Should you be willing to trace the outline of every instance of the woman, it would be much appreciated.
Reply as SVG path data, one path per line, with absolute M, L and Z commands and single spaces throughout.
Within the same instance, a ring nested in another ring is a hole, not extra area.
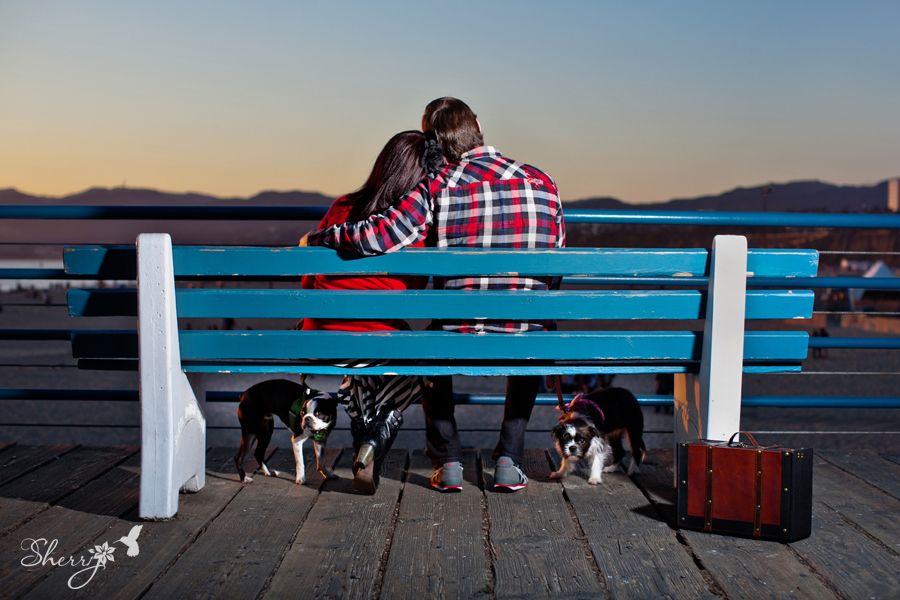
M 359 491 L 371 494 L 375 492 L 381 463 L 393 442 L 402 423 L 402 413 L 421 393 L 421 380 L 417 377 L 383 376 L 350 376 L 342 387 L 351 396 L 347 412 L 351 419 L 351 427 L 356 453 L 354 461 L 354 487 Z M 372 214 L 386 210 L 398 199 L 414 188 L 429 172 L 437 170 L 444 163 L 440 149 L 434 142 L 426 142 L 424 135 L 417 131 L 404 131 L 392 137 L 379 154 L 368 178 L 360 189 L 336 200 L 318 225 L 320 229 L 343 223 L 363 220 Z M 423 288 L 427 280 L 422 278 L 367 276 L 332 276 L 319 275 L 303 277 L 302 287 L 308 289 L 351 290 L 399 290 Z M 305 330 L 382 331 L 410 328 L 402 321 L 342 320 L 305 319 L 301 327 Z M 422 240 L 410 245 L 414 247 L 425 245 Z

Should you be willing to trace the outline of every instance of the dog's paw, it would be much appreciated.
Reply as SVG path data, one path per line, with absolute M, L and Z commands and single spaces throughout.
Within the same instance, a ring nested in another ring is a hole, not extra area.
M 616 464 L 607 466 L 602 469 L 604 473 L 610 473 L 619 471 L 620 466 L 617 462 Z
M 595 485 L 602 483 L 602 479 L 599 477 L 591 477 L 587 480 L 588 484 Z
M 319 469 L 318 471 L 321 476 L 326 480 L 331 480 L 338 479 L 338 476 L 334 472 L 329 469 Z
M 295 484 L 298 485 L 303 485 L 306 483 L 306 479 L 304 478 L 295 478 Z
M 253 479 L 251 476 L 247 475 L 245 475 L 242 480 L 241 482 L 245 484 L 247 484 L 252 483 Z

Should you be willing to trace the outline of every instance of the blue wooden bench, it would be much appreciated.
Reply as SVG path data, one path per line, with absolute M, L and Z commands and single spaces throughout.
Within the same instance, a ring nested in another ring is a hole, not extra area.
M 72 316 L 99 316 L 137 311 L 138 331 L 81 331 L 73 334 L 73 352 L 82 368 L 131 368 L 139 364 L 142 413 L 142 462 L 140 514 L 143 518 L 169 518 L 177 512 L 178 490 L 197 491 L 204 485 L 205 420 L 185 373 L 435 374 L 494 375 L 605 373 L 675 373 L 675 439 L 725 439 L 739 429 L 742 373 L 798 371 L 808 352 L 808 333 L 776 323 L 763 330 L 745 330 L 745 320 L 804 319 L 812 317 L 813 293 L 807 290 L 746 290 L 747 277 L 815 277 L 819 254 L 813 250 L 749 250 L 742 236 L 717 236 L 712 249 L 409 250 L 373 258 L 347 260 L 324 248 L 173 247 L 167 234 L 142 234 L 135 248 L 89 246 L 65 248 L 65 271 L 74 275 L 138 279 L 137 302 L 133 290 L 71 290 L 68 298 Z M 434 290 L 370 292 L 281 289 L 193 289 L 176 287 L 176 279 L 293 280 L 307 274 L 388 274 L 440 277 L 505 275 L 626 278 L 698 278 L 698 289 L 563 290 L 548 292 L 467 292 Z M 322 331 L 195 331 L 178 329 L 178 318 L 228 318 L 472 319 L 559 320 L 560 331 L 517 334 L 467 335 L 436 331 L 412 331 L 365 333 Z M 388 358 L 388 365 L 351 369 L 334 366 L 334 360 Z M 702 330 L 661 330 L 659 320 L 702 320 Z M 603 330 L 604 322 L 630 320 L 634 330 Z

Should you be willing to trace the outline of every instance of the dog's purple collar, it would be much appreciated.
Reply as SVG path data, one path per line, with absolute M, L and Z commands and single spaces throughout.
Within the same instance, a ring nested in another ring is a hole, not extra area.
M 605 415 L 602 409 L 592 400 L 586 397 L 582 393 L 578 393 L 573 398 L 566 407 L 566 413 L 576 412 L 587 413 L 588 411 L 583 410 L 579 411 L 578 409 L 579 405 L 584 406 L 586 405 L 593 409 L 600 417 L 601 421 L 605 421 Z

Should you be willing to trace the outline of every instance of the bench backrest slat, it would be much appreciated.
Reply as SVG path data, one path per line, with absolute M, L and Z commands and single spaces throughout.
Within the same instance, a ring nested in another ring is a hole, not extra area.
M 667 374 L 690 373 L 696 371 L 696 365 L 687 363 L 678 364 L 654 363 L 632 364 L 610 363 L 572 364 L 556 364 L 549 368 L 544 364 L 520 364 L 497 366 L 461 363 L 450 364 L 416 364 L 347 368 L 321 363 L 292 364 L 288 363 L 270 364 L 213 364 L 191 363 L 183 366 L 185 373 L 256 374 L 274 374 L 293 375 L 306 374 L 329 375 L 415 375 L 426 376 L 449 375 L 479 376 L 518 375 L 545 375 L 549 373 L 565 375 L 590 374 Z M 744 366 L 743 373 L 775 373 L 798 372 L 802 370 L 800 363 L 769 365 L 748 364 Z
M 182 331 L 179 336 L 182 361 L 299 360 L 306 359 L 338 360 L 347 358 L 373 357 L 398 360 L 476 360 L 514 361 L 527 360 L 558 361 L 620 360 L 693 361 L 699 359 L 702 333 L 690 331 L 652 331 L 534 332 L 526 334 L 492 335 L 464 335 L 435 331 L 361 333 L 328 331 Z M 804 331 L 747 331 L 744 337 L 744 361 L 800 361 L 807 356 L 808 334 Z M 73 334 L 73 353 L 78 358 L 136 357 L 136 335 L 125 333 L 114 335 L 110 332 L 86 332 Z
M 377 357 L 381 359 L 483 360 L 487 358 L 496 360 L 699 360 L 701 334 L 687 331 L 543 332 L 520 335 L 464 335 L 432 331 L 369 333 L 274 331 L 268 332 L 224 332 L 190 331 L 179 335 L 183 360 L 232 360 L 246 358 L 265 360 L 320 359 L 347 359 L 348 348 L 352 348 L 353 357 Z M 801 360 L 807 355 L 808 334 L 804 331 L 764 332 L 753 331 L 745 333 L 744 360 Z
M 307 274 L 394 274 L 444 277 L 476 275 L 564 276 L 701 277 L 708 274 L 709 252 L 704 249 L 574 249 L 552 250 L 413 249 L 365 259 L 349 260 L 326 248 L 194 247 L 177 245 L 173 248 L 176 277 L 299 276 Z M 92 275 L 120 279 L 135 278 L 134 247 L 81 246 L 66 248 L 64 254 L 66 272 L 75 275 Z M 813 250 L 763 250 L 749 250 L 747 274 L 752 277 L 814 277 L 818 266 L 818 253 Z
M 477 318 L 523 320 L 701 319 L 705 316 L 705 292 L 693 290 L 617 290 L 544 292 L 540 294 L 521 294 L 499 291 L 470 292 L 424 290 L 384 291 L 257 289 L 182 289 L 176 291 L 177 314 L 183 318 L 288 318 L 379 319 L 472 319 Z M 813 292 L 805 290 L 751 290 L 746 295 L 746 319 L 783 319 L 810 318 L 813 306 Z M 78 290 L 69 290 L 70 316 L 137 316 L 136 290 Z

